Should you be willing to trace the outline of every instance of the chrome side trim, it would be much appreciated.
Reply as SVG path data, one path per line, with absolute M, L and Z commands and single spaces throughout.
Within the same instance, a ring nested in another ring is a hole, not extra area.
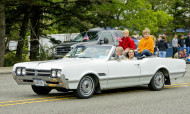
M 67 82 L 71 83 L 78 83 L 80 81 L 78 80 L 74 80 L 70 81 Z
M 177 74 L 186 73 L 186 71 L 184 72 L 180 72 L 168 73 L 171 74 Z
M 150 75 L 146 75 L 138 76 L 134 76 L 122 77 L 118 77 L 108 78 L 110 77 L 107 78 L 99 79 L 99 81 L 112 80 L 125 79 L 131 78 L 135 78 L 148 77 L 152 77 L 153 75 L 154 74 Z M 69 83 L 77 83 L 81 80 L 71 80 L 73 81 L 69 81 Z
M 187 71 L 186 69 L 185 72 L 180 72 L 170 73 L 170 75 L 177 74 L 183 74 L 182 77 L 184 77 Z
M 148 75 L 134 76 L 122 77 L 118 77 L 108 78 L 100 79 L 100 81 L 107 80 L 115 80 L 122 79 L 135 78 L 148 77 L 152 77 L 154 75 L 152 74 L 153 75 Z

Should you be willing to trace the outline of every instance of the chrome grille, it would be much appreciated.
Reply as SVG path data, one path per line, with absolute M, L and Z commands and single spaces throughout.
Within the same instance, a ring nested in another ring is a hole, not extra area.
M 26 69 L 26 75 L 29 76 L 45 76 L 50 77 L 51 73 L 51 71 L 49 70 L 40 70 L 30 69 Z
M 26 69 L 26 75 L 33 76 L 35 76 L 35 70 L 33 69 Z
M 63 47 L 59 46 L 61 47 L 56 47 L 56 51 L 57 55 L 61 55 L 65 53 L 68 53 L 71 49 L 71 47 L 69 47 L 61 46 Z

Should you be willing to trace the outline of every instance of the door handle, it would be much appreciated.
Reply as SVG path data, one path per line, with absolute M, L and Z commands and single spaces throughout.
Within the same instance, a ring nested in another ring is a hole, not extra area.
M 135 64 L 133 65 L 137 66 L 138 69 L 140 65 L 141 64 Z

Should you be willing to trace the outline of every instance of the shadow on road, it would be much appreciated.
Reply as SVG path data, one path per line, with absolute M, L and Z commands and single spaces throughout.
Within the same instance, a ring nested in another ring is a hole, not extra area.
M 116 89 L 104 90 L 99 94 L 95 93 L 94 96 L 108 95 L 113 94 L 125 93 L 132 92 L 148 91 L 150 91 L 148 87 L 149 86 L 135 86 L 137 87 L 132 87 L 124 88 Z M 55 97 L 53 96 L 58 97 L 64 97 L 62 98 L 67 97 L 74 97 L 73 93 L 72 91 L 66 92 L 58 92 L 55 91 L 51 92 L 47 95 L 41 95 L 33 94 L 27 97 L 35 97 L 39 96 L 44 97 Z

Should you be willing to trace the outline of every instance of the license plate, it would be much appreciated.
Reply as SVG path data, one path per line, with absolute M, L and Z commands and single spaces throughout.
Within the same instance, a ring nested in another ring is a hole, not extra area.
M 34 80 L 35 85 L 38 86 L 44 86 L 44 81 L 42 80 Z

